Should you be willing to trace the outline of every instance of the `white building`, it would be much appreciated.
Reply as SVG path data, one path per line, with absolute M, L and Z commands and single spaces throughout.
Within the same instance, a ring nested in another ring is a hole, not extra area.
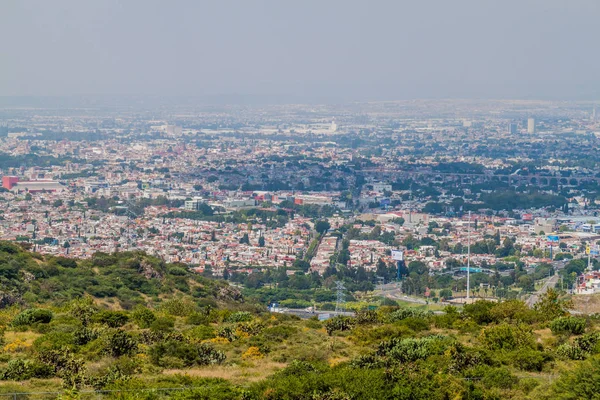
M 527 132 L 530 134 L 534 134 L 535 132 L 535 119 L 533 118 L 529 118 L 528 121 L 527 128 Z

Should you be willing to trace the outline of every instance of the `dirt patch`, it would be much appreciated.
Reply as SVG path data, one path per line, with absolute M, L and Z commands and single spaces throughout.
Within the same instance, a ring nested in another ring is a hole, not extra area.
M 596 294 L 592 295 L 578 295 L 571 297 L 574 305 L 574 310 L 585 314 L 589 314 L 600 313 L 600 294 Z
M 230 380 L 234 383 L 252 382 L 256 382 L 263 379 L 286 366 L 286 364 L 265 360 L 246 365 L 220 366 L 213 366 L 202 368 L 176 369 L 164 370 L 163 373 L 167 375 L 185 375 L 193 377 L 220 378 Z

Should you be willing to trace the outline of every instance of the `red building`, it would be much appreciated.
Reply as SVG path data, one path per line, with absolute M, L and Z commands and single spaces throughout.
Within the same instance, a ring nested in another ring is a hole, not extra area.
M 2 179 L 2 187 L 8 190 L 11 190 L 19 181 L 18 177 L 14 176 L 4 176 Z

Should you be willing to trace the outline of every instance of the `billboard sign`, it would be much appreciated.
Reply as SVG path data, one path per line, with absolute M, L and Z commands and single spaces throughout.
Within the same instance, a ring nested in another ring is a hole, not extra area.
M 404 261 L 403 251 L 399 250 L 392 250 L 391 252 L 391 256 L 394 261 Z
M 548 237 L 547 235 L 547 240 L 550 242 L 559 242 L 559 236 L 555 235 L 549 235 Z

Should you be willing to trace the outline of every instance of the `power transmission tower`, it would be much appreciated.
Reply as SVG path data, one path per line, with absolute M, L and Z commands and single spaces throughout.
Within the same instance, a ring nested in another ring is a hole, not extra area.
M 346 288 L 345 289 L 344 285 L 342 281 L 337 281 L 335 282 L 336 286 L 336 307 L 335 311 L 337 312 L 341 312 L 345 311 L 345 296 L 344 292 Z

